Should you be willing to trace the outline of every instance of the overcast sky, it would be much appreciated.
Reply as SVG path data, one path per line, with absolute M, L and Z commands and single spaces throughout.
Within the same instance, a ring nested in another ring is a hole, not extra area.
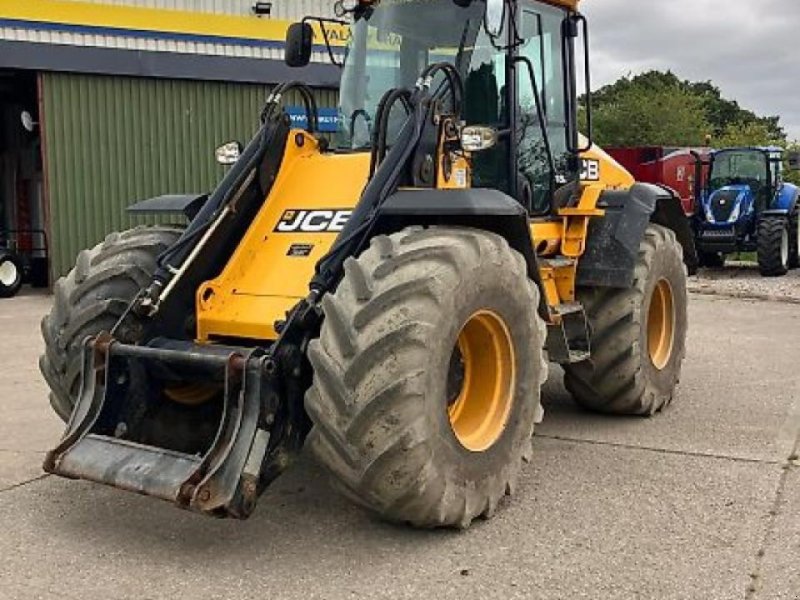
M 720 88 L 725 97 L 737 100 L 740 105 L 761 115 L 779 115 L 791 139 L 800 139 L 800 0 L 583 0 L 581 10 L 590 21 L 593 88 L 609 83 L 628 73 L 634 74 L 651 69 L 672 70 L 681 78 L 696 81 L 710 80 Z

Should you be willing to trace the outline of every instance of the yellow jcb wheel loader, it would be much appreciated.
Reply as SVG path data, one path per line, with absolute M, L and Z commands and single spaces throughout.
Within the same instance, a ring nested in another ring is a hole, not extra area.
M 608 413 L 650 415 L 672 400 L 684 355 L 687 319 L 686 267 L 697 263 L 691 235 L 677 199 L 667 190 L 639 183 L 577 131 L 576 53 L 586 50 L 586 23 L 573 0 L 364 0 L 337 3 L 352 32 L 342 66 L 339 133 L 331 140 L 318 135 L 313 92 L 297 81 L 278 86 L 263 109 L 260 128 L 211 195 L 198 197 L 164 196 L 135 205 L 133 211 L 182 211 L 190 218 L 187 228 L 144 227 L 108 236 L 102 244 L 81 253 L 72 272 L 56 284 L 54 308 L 42 325 L 47 350 L 40 362 L 56 412 L 69 423 L 62 441 L 46 457 L 45 470 L 168 500 L 181 507 L 216 516 L 248 517 L 264 490 L 306 442 L 344 495 L 387 519 L 423 527 L 468 526 L 475 517 L 490 516 L 515 485 L 522 462 L 530 457 L 533 426 L 541 417 L 540 392 L 549 361 L 565 365 L 567 386 L 581 406 Z M 321 29 L 337 26 L 330 19 L 310 18 L 289 28 L 286 63 L 301 68 L 308 63 Z M 291 92 L 303 99 L 306 129 L 292 128 L 280 100 Z M 222 149 L 223 159 L 238 153 L 236 145 Z

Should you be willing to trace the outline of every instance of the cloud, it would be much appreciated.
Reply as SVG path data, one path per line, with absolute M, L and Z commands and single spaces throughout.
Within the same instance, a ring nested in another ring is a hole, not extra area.
M 800 33 L 800 0 L 585 0 L 580 7 L 590 21 L 593 88 L 609 83 L 626 74 L 636 74 L 650 69 L 671 70 L 682 78 L 698 81 L 711 81 L 721 89 L 724 96 L 761 115 L 779 115 L 791 138 L 800 139 L 800 52 L 797 37 Z

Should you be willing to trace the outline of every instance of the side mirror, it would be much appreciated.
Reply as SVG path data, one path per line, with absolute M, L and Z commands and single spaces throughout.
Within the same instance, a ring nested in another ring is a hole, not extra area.
M 487 33 L 490 37 L 497 38 L 502 34 L 504 28 L 506 5 L 505 0 L 486 0 L 486 6 L 484 18 L 484 26 Z
M 239 159 L 243 150 L 243 147 L 241 143 L 237 141 L 232 141 L 227 143 L 226 143 L 216 149 L 215 156 L 217 162 L 222 165 L 228 166 L 236 163 Z
M 308 65 L 310 61 L 312 52 L 314 32 L 312 26 L 305 22 L 300 22 L 291 24 L 287 31 L 285 54 L 285 63 L 291 67 L 303 67 Z

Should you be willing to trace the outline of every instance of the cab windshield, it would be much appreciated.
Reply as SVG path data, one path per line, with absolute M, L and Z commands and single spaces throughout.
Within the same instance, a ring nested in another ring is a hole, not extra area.
M 504 39 L 492 40 L 483 27 L 485 1 L 475 0 L 462 7 L 452 0 L 383 0 L 358 16 L 353 25 L 341 82 L 338 127 L 335 145 L 341 152 L 370 149 L 378 103 L 387 91 L 394 88 L 412 88 L 426 66 L 439 62 L 452 63 L 462 76 L 466 94 L 460 116 L 466 124 L 488 126 L 513 135 L 505 135 L 496 147 L 476 154 L 472 161 L 472 185 L 515 193 L 533 215 L 549 211 L 554 187 L 576 179 L 578 174 L 569 166 L 568 121 L 564 74 L 569 71 L 562 35 L 566 10 L 543 2 L 520 2 L 515 23 L 506 22 Z M 403 107 L 397 103 L 388 118 L 387 140 L 390 146 L 406 117 Z M 516 39 L 516 55 L 530 64 L 531 69 L 514 67 L 507 46 L 512 30 Z M 433 89 L 437 89 L 440 82 L 433 81 Z
M 750 185 L 752 189 L 760 188 L 769 183 L 768 164 L 767 156 L 763 151 L 752 149 L 744 149 L 719 152 L 714 156 L 710 177 L 710 184 L 712 189 L 717 189 L 729 185 L 738 185 L 743 184 Z
M 353 23 L 341 83 L 338 128 L 335 144 L 341 149 L 365 149 L 369 147 L 378 103 L 387 90 L 399 87 L 412 88 L 426 65 L 438 62 L 448 62 L 455 65 L 466 79 L 468 72 L 487 63 L 487 69 L 493 70 L 492 57 L 494 50 L 482 27 L 484 2 L 473 2 L 467 7 L 461 7 L 451 2 L 424 0 L 384 0 L 376 6 L 368 9 Z M 389 139 L 393 137 L 393 127 L 398 127 L 404 113 L 398 104 L 390 124 Z M 494 121 L 499 118 L 496 93 L 494 103 Z

